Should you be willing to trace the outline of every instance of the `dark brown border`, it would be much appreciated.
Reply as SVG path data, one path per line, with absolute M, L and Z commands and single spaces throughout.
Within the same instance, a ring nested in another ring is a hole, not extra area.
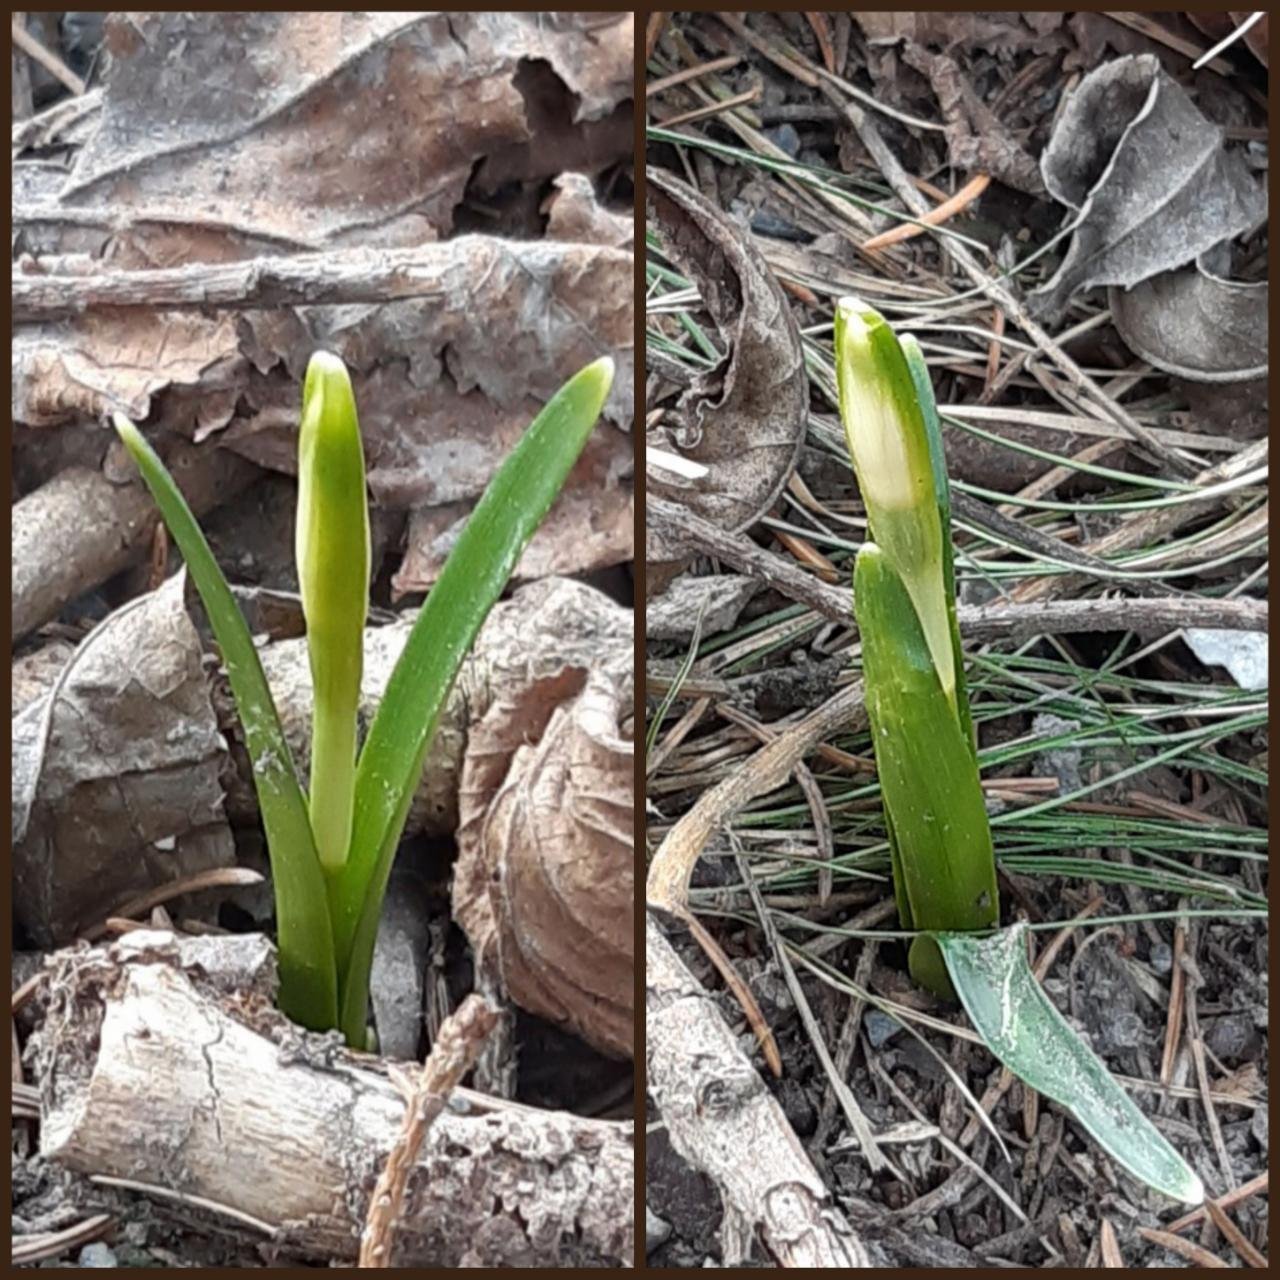
M 642 890 L 647 871 L 645 785 L 646 632 L 645 603 L 647 593 L 644 516 L 646 500 L 645 461 L 645 238 L 645 85 L 647 78 L 644 35 L 647 11 L 636 9 L 634 27 L 635 86 L 634 91 L 634 270 L 633 313 L 635 350 L 633 440 L 634 464 L 634 531 L 633 554 L 634 609 L 634 777 L 633 810 L 635 899 L 633 904 L 634 1014 L 633 1060 L 635 1088 L 634 1119 L 634 1234 L 635 1268 L 647 1269 L 644 1225 L 646 1216 L 645 1172 L 646 1166 L 646 1084 L 645 915 Z

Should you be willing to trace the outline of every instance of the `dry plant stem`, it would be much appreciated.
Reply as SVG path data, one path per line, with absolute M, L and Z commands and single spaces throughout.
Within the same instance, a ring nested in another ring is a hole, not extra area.
M 170 1191 L 174 1183 L 173 1142 L 181 1141 L 181 1192 L 235 1212 L 206 1219 L 215 1230 L 240 1236 L 246 1213 L 275 1232 L 274 1245 L 286 1258 L 353 1264 L 369 1190 L 401 1127 L 405 1103 L 372 1059 L 291 1027 L 273 1007 L 274 963 L 270 946 L 261 936 L 189 938 L 141 930 L 104 949 L 59 952 L 49 986 L 49 1003 L 27 1053 L 42 1096 L 41 1154 L 75 1173 L 121 1178 Z M 404 1266 L 629 1266 L 633 1251 L 634 1151 L 631 1126 L 495 1102 L 458 1090 L 461 1112 L 447 1107 L 433 1125 L 413 1170 L 396 1227 L 398 1262 Z M 190 1225 L 191 1203 L 174 1206 L 156 1200 L 154 1211 Z
M 1215 1203 L 1223 1209 L 1229 1209 L 1257 1194 L 1267 1192 L 1269 1184 L 1269 1171 L 1264 1171 L 1224 1195 L 1216 1198 Z M 1207 1215 L 1208 1211 L 1205 1206 L 1199 1206 L 1166 1226 L 1170 1232 L 1177 1232 L 1202 1221 Z
M 46 48 L 27 31 L 19 17 L 15 15 L 11 21 L 11 37 L 14 44 L 43 67 L 75 95 L 84 94 L 86 87 L 85 82 L 70 69 L 62 59 Z
M 445 1106 L 449 1095 L 473 1066 L 498 1019 L 496 1011 L 479 996 L 472 993 L 443 1023 L 416 1083 L 409 1083 L 405 1095 L 407 1104 L 402 1128 L 381 1172 L 371 1199 L 357 1265 L 362 1268 L 390 1267 L 396 1221 L 403 1210 L 407 1183 L 429 1129 Z
M 98 307 L 224 308 L 235 309 L 379 303 L 408 298 L 450 298 L 458 293 L 455 277 L 482 270 L 495 251 L 514 256 L 529 273 L 545 275 L 550 264 L 583 247 L 546 242 L 498 241 L 490 237 L 469 235 L 407 249 L 344 249 L 219 264 L 201 263 L 185 267 L 63 276 L 15 275 L 11 285 L 15 321 L 44 321 L 70 317 Z M 595 247 L 591 252 L 625 259 L 630 271 L 630 251 Z
M 1116 552 L 1152 544 L 1170 535 L 1225 501 L 1220 497 L 1209 497 L 1202 500 L 1192 500 L 1147 511 L 1133 513 L 1113 530 L 1088 544 L 1089 555 L 1102 557 Z M 1265 463 L 1270 443 L 1265 437 L 1193 477 L 1198 486 L 1207 487 L 1231 481 L 1245 475 Z M 1065 574 L 1027 580 L 1014 590 L 1013 597 L 1016 601 L 1048 600 L 1080 590 L 1082 580 L 1080 575 Z M 1187 625 L 1224 626 L 1229 624 L 1207 622 Z
M 11 1265 L 30 1265 L 57 1257 L 72 1249 L 81 1247 L 107 1234 L 116 1222 L 114 1215 L 106 1213 L 94 1215 L 60 1231 L 44 1232 L 31 1236 L 15 1237 L 11 1247 Z
M 1221 1231 L 1243 1262 L 1250 1268 L 1267 1269 L 1268 1262 L 1265 1256 L 1252 1245 L 1234 1221 L 1214 1199 L 1208 1199 L 1204 1205 L 1215 1226 Z
M 1141 1237 L 1174 1253 L 1201 1267 L 1212 1269 L 1217 1268 L 1226 1268 L 1230 1265 L 1199 1245 L 1167 1232 L 1145 1227 L 1138 1227 L 1137 1232 Z
M 870 239 L 861 247 L 866 251 L 882 249 L 915 237 L 923 233 L 928 226 L 942 225 L 954 215 L 962 211 L 982 194 L 990 184 L 991 178 L 989 174 L 979 173 L 952 196 L 922 216 L 919 223 L 904 223 Z M 1004 312 L 996 312 L 1002 317 Z
M 145 554 L 157 516 L 154 502 L 141 483 L 113 484 L 102 472 L 71 466 L 12 506 L 12 639 L 21 637 L 56 615 L 70 600 L 103 582 Z M 167 461 L 196 515 L 202 515 L 231 498 L 261 473 L 255 465 L 224 450 L 177 442 Z
M 713 938 L 688 910 L 689 881 L 694 867 L 710 836 L 750 799 L 778 788 L 793 774 L 797 762 L 835 730 L 848 727 L 862 715 L 863 693 L 860 682 L 847 686 L 801 722 L 777 736 L 724 781 L 704 793 L 668 833 L 654 857 L 648 873 L 647 900 L 650 907 L 665 911 L 686 923 L 740 1001 L 775 1075 L 781 1075 L 781 1061 L 774 1038 L 753 996 Z
M 674 1148 L 686 1161 L 713 1180 L 725 1201 L 726 1233 L 757 1234 L 774 1261 L 785 1267 L 862 1268 L 871 1265 L 865 1249 L 838 1209 L 779 1106 L 744 1055 L 712 1002 L 651 919 L 647 923 L 646 972 L 648 1089 L 663 1117 Z
M 834 843 L 830 820 L 821 791 L 810 770 L 802 761 L 797 761 L 793 771 L 797 783 L 805 797 L 813 819 L 816 841 L 816 859 L 818 863 L 818 904 L 825 905 L 830 898 L 833 885 L 831 861 L 834 856 Z M 716 709 L 721 717 L 746 729 L 762 743 L 767 743 L 775 738 L 779 730 L 762 724 L 727 702 Z
M 962 636 L 973 641 L 1023 640 L 1042 634 L 1109 631 L 1167 632 L 1190 626 L 1260 631 L 1267 630 L 1268 602 L 1249 599 L 1221 600 L 1192 597 L 1151 597 L 1138 599 L 1114 598 L 959 606 L 956 612 Z M 690 552 L 716 557 L 739 571 L 758 578 L 787 597 L 808 606 L 824 617 L 846 625 L 853 619 L 849 589 L 827 585 L 794 564 L 753 543 L 746 535 L 726 532 L 679 505 L 650 495 L 646 500 L 650 523 Z M 1043 581 L 1060 582 L 1063 578 L 1050 578 Z

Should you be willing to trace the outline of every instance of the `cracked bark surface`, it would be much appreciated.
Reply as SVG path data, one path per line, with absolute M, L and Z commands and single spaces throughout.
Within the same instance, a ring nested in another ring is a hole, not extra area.
M 824 1185 L 779 1105 L 719 1014 L 714 1003 L 650 918 L 647 923 L 646 974 L 648 1089 L 666 1123 L 672 1146 L 691 1166 L 713 1179 L 725 1203 L 724 1266 L 745 1262 L 757 1235 L 770 1256 L 783 1267 L 864 1268 L 870 1265 L 867 1252 Z
M 26 1051 L 41 1094 L 41 1154 L 74 1173 L 107 1181 L 116 1191 L 79 1184 L 95 1200 L 148 1191 L 157 1214 L 189 1223 L 194 1213 L 209 1229 L 268 1242 L 273 1258 L 351 1264 L 379 1170 L 400 1129 L 404 1100 L 374 1059 L 293 1027 L 271 1005 L 275 975 L 273 949 L 260 935 L 184 938 L 159 931 L 136 931 L 109 947 L 54 956 L 44 1016 Z M 633 1257 L 633 1127 L 503 1103 L 460 1088 L 431 1130 L 410 1176 L 397 1232 L 396 1266 L 630 1266 Z

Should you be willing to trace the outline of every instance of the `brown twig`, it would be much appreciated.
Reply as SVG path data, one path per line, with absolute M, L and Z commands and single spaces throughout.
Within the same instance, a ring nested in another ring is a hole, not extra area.
M 732 54 L 684 68 L 669 75 L 651 80 L 646 84 L 646 98 L 655 96 L 668 89 L 705 75 L 712 74 L 731 69 L 741 63 L 741 58 L 737 55 Z
M 1212 1220 L 1241 1259 L 1251 1268 L 1267 1269 L 1268 1264 L 1267 1258 L 1255 1248 L 1232 1219 L 1216 1200 L 1211 1198 L 1205 1201 L 1205 1209 Z
M 1269 1171 L 1265 1171 L 1221 1196 L 1216 1198 L 1216 1202 L 1222 1209 L 1228 1209 L 1258 1194 L 1267 1192 L 1269 1184 Z M 1177 1232 L 1202 1221 L 1208 1214 L 1207 1208 L 1202 1205 L 1190 1211 L 1167 1226 L 1168 1231 Z
M 158 905 L 184 894 L 220 887 L 240 887 L 262 883 L 263 877 L 261 873 L 246 867 L 216 867 L 192 874 L 153 888 L 131 898 L 108 913 L 106 918 L 81 932 L 80 937 L 87 941 L 94 941 L 109 932 L 109 922 L 113 919 L 136 917 Z
M 902 242 L 922 234 L 927 228 L 940 226 L 974 202 L 989 186 L 991 179 L 989 174 L 979 173 L 957 192 L 942 203 L 920 216 L 916 221 L 902 223 L 870 239 L 861 246 L 866 251 L 879 250 Z
M 1169 632 L 1192 626 L 1261 631 L 1267 630 L 1268 602 L 1249 599 L 1224 600 L 1193 597 L 1147 597 L 1139 599 L 1097 598 L 961 606 L 956 610 L 960 629 L 965 638 L 978 641 L 1023 640 L 1039 635 L 1109 631 Z M 690 552 L 712 556 L 764 582 L 788 598 L 807 605 L 825 618 L 848 625 L 852 619 L 852 590 L 825 584 L 793 563 L 760 547 L 743 534 L 729 533 L 678 504 L 650 495 L 646 501 L 650 525 Z
M 1226 1268 L 1228 1264 L 1197 1244 L 1183 1239 L 1168 1232 L 1139 1226 L 1137 1233 L 1145 1239 L 1187 1259 L 1195 1264 L 1208 1268 Z
M 11 1247 L 11 1265 L 30 1265 L 56 1257 L 70 1250 L 99 1239 L 109 1231 L 116 1221 L 113 1214 L 103 1213 L 85 1219 L 60 1231 L 41 1233 L 26 1237 L 14 1237 Z
M 471 994 L 444 1022 L 416 1083 L 399 1074 L 393 1078 L 406 1097 L 406 1108 L 400 1133 L 390 1151 L 371 1198 L 357 1265 L 362 1268 L 390 1268 L 396 1221 L 402 1207 L 406 1185 L 429 1128 L 445 1106 L 449 1095 L 473 1065 L 498 1020 L 498 1012 L 479 995 Z

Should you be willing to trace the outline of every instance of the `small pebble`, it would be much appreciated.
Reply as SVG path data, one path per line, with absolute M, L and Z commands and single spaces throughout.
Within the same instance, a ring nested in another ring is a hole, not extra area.
M 83 1268 L 113 1268 L 119 1265 L 116 1256 L 109 1246 L 102 1242 L 92 1242 L 82 1248 L 78 1256 L 78 1265 Z
M 1261 1048 L 1261 1041 L 1250 1014 L 1241 1012 L 1218 1018 L 1211 1023 L 1205 1032 L 1205 1043 L 1212 1053 L 1225 1061 L 1231 1062 L 1252 1061 L 1257 1057 Z
M 870 1042 L 873 1048 L 880 1049 L 903 1030 L 901 1023 L 896 1019 L 876 1009 L 869 1009 L 864 1013 L 863 1022 Z
M 793 159 L 798 156 L 801 148 L 801 140 L 798 132 L 792 124 L 786 122 L 763 130 L 763 135 Z
M 672 1233 L 671 1225 L 653 1211 L 646 1204 L 646 1256 L 650 1255 L 669 1239 Z
M 1104 1037 L 1107 1047 L 1118 1049 L 1132 1049 L 1141 1046 L 1146 1038 L 1145 1026 L 1140 1016 L 1132 1010 L 1114 1009 L 1104 1025 Z

